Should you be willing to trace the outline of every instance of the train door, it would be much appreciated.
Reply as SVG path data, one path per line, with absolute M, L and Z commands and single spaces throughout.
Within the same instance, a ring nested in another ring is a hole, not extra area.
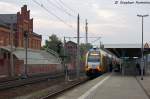
M 104 60 L 103 58 L 104 62 L 104 72 L 107 72 L 107 67 L 108 69 L 107 65 L 108 67 L 107 62 L 107 56 L 104 56 Z
M 105 67 L 106 61 L 105 63 L 106 60 L 104 55 L 102 53 L 101 62 L 101 67 L 103 74 L 105 71 Z
M 106 72 L 108 72 L 109 68 L 109 59 L 107 54 L 106 56 Z

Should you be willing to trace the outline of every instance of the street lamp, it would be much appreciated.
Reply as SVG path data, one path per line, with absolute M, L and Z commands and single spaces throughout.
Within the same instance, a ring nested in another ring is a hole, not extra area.
M 76 60 L 77 58 L 77 62 L 76 66 L 77 64 L 76 69 L 76 74 L 77 72 L 76 76 L 77 74 L 77 79 L 79 79 L 80 75 L 80 44 L 79 46 L 80 42 L 80 17 L 78 13 L 77 20 L 77 55 Z
M 141 80 L 143 80 L 143 75 L 144 63 L 143 50 L 144 50 L 143 45 L 143 19 L 144 17 L 148 17 L 150 15 L 146 14 L 148 15 L 139 15 L 139 14 L 136 16 L 141 17 L 142 17 L 142 42 L 141 53 L 142 57 L 141 64 Z
M 27 31 L 24 31 L 24 35 L 25 39 L 24 37 L 25 41 L 25 69 L 24 73 L 23 78 L 27 78 L 27 61 L 28 49 L 28 40 L 29 36 Z
M 13 32 L 14 34 L 13 29 L 13 22 L 11 22 L 10 27 L 11 31 L 10 32 L 10 39 L 9 37 L 10 49 L 11 53 L 10 54 L 10 61 L 11 69 L 11 73 L 10 73 L 13 78 L 14 75 L 14 63 L 13 52 L 13 48 L 14 44 L 13 43 L 14 37 L 12 36 L 14 36 Z M 13 17 L 11 15 L 11 20 L 13 20 Z
M 65 75 L 65 81 L 68 81 L 69 76 L 68 73 L 68 68 L 65 62 L 65 60 L 67 56 L 66 55 L 66 50 L 65 52 L 66 48 L 66 41 L 64 36 L 64 44 L 63 55 L 61 56 L 62 58 L 62 62 L 63 66 L 64 70 L 63 68 Z

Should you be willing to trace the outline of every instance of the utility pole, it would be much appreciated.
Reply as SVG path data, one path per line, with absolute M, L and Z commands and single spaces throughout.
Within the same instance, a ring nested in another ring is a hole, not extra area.
M 102 42 L 100 40 L 100 50 L 102 47 Z
M 10 74 L 13 78 L 14 74 L 14 65 L 13 52 L 13 21 L 10 26 L 11 29 L 10 34 L 10 41 L 11 45 L 10 43 L 11 51 L 10 60 L 11 68 L 11 73 Z M 11 15 L 11 20 L 13 20 L 13 17 Z
M 77 79 L 79 79 L 80 73 L 80 45 L 79 47 L 80 39 L 80 17 L 78 13 L 77 20 L 77 66 L 76 67 Z
M 63 53 L 65 57 L 66 51 L 65 53 L 66 46 L 66 41 L 64 36 L 64 52 L 63 50 L 64 53 Z
M 143 18 L 148 16 L 150 15 L 137 15 L 138 17 L 142 17 L 142 42 L 141 46 L 142 44 L 141 49 L 141 53 L 142 57 L 141 62 L 141 80 L 143 80 L 143 76 L 144 66 L 144 57 L 143 52 L 144 52 L 143 39 Z
M 88 26 L 87 19 L 85 20 L 86 22 L 85 30 L 86 34 L 86 44 L 88 44 Z

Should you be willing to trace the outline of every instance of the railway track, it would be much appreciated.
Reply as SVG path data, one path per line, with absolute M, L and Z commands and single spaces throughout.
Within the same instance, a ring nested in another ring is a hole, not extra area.
M 86 77 L 83 77 L 79 79 L 71 82 L 67 82 L 69 83 L 62 85 L 64 86 L 60 85 L 59 86 L 61 87 L 56 88 L 58 89 L 51 92 L 50 91 L 48 95 L 47 93 L 47 95 L 40 98 L 41 99 L 51 99 L 56 96 L 66 91 L 70 90 L 70 89 L 75 87 L 88 81 L 90 79 Z
M 54 96 L 63 92 L 70 89 L 71 88 L 87 81 L 87 79 L 85 79 L 85 75 L 82 75 L 80 79 L 79 80 L 70 80 L 66 82 L 65 83 L 64 77 L 65 79 L 64 73 L 63 75 L 57 74 L 58 75 L 48 76 L 38 76 L 30 77 L 27 79 L 23 79 L 9 80 L 4 82 L 0 82 L 0 98 L 2 99 L 6 98 L 11 99 L 9 98 L 19 99 L 23 98 L 25 99 L 31 97 L 33 97 L 29 99 L 48 99 L 50 97 Z M 71 73 L 70 78 L 73 79 L 77 77 Z M 44 95 L 43 93 L 44 91 Z M 47 90 L 48 89 L 50 90 Z M 22 90 L 24 91 L 21 91 Z M 36 97 L 38 98 L 35 98 Z
M 17 78 L 19 79 L 14 79 L 2 82 L 0 82 L 0 91 L 12 88 L 21 86 L 25 85 L 32 84 L 39 82 L 48 80 L 49 79 L 56 79 L 56 78 L 64 76 L 63 74 L 58 74 L 54 76 L 48 76 L 50 75 L 44 76 L 30 77 L 26 79 L 21 79 Z

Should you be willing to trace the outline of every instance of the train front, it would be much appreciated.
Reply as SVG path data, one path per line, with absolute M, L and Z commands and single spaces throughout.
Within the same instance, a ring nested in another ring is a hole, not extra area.
M 88 52 L 86 56 L 86 66 L 85 67 L 86 75 L 90 77 L 97 76 L 101 74 L 100 65 L 100 51 L 98 50 L 92 50 L 88 51 Z

